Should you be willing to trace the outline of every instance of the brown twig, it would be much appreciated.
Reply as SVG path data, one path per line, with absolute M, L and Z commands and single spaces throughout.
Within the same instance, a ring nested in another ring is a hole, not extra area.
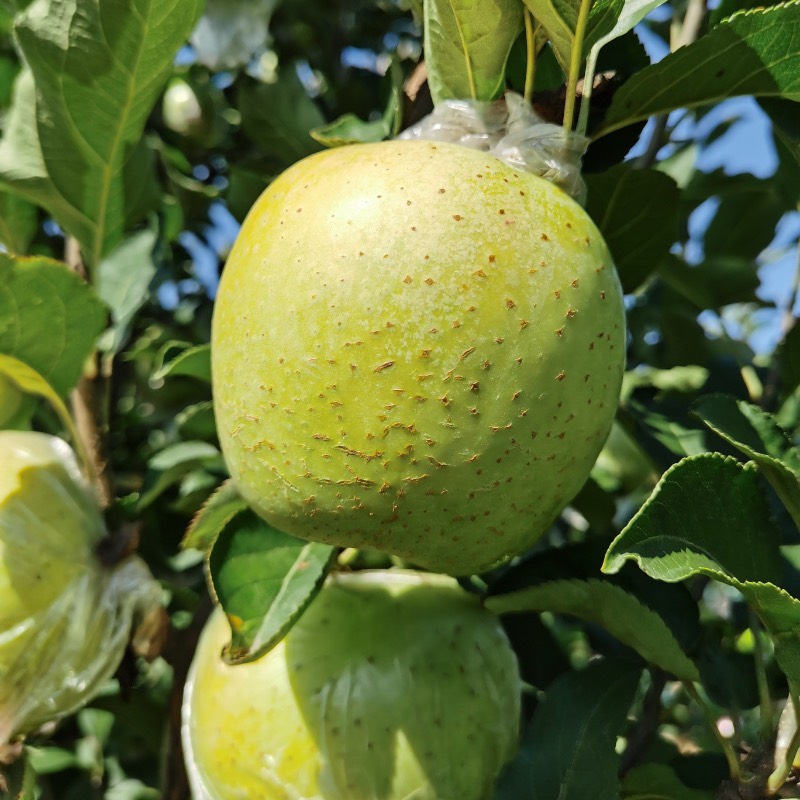
M 104 509 L 109 507 L 114 498 L 113 481 L 107 449 L 107 393 L 108 376 L 102 374 L 97 354 L 93 354 L 70 398 L 72 412 L 78 435 L 91 462 L 88 466 L 93 476 L 100 506 Z M 67 265 L 84 280 L 89 280 L 81 254 L 79 245 L 75 237 L 67 237 L 65 245 L 64 255 Z

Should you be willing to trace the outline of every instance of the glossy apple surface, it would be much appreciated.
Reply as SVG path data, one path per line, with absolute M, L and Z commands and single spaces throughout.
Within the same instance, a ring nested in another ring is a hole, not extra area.
M 544 532 L 585 481 L 613 421 L 624 364 L 625 336 L 621 291 L 607 247 L 588 215 L 555 185 L 462 146 L 413 141 L 393 142 L 333 149 L 300 161 L 275 180 L 251 210 L 225 267 L 215 307 L 212 342 L 215 414 L 225 458 L 239 489 L 258 512 L 277 528 L 310 540 L 387 552 L 437 571 L 461 574 L 487 569 L 528 548 Z
M 513 756 L 517 743 L 520 707 L 520 680 L 515 656 L 496 618 L 449 578 L 410 573 L 370 572 L 335 576 L 327 584 L 283 642 L 258 661 L 240 666 L 226 666 L 219 654 L 231 636 L 223 613 L 216 610 L 202 635 L 189 677 L 183 708 L 184 747 L 195 800 L 405 800 L 486 800 L 501 766 Z

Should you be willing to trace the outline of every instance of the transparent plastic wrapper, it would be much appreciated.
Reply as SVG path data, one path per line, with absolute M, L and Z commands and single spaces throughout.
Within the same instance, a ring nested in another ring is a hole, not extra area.
M 202 634 L 185 689 L 182 730 L 185 756 L 194 800 L 285 800 L 292 797 L 307 800 L 485 800 L 491 796 L 494 779 L 517 747 L 521 686 L 516 657 L 497 619 L 452 579 L 441 576 L 381 571 L 337 575 L 331 578 L 285 639 L 258 662 L 236 666 L 225 665 L 219 655 L 231 636 L 223 612 L 217 609 Z
M 458 144 L 489 153 L 515 169 L 532 173 L 553 182 L 581 204 L 585 201 L 586 187 L 581 175 L 581 159 L 589 143 L 588 138 L 574 132 L 567 132 L 560 126 L 543 121 L 520 95 L 508 92 L 504 99 L 491 103 L 462 100 L 445 101 L 436 106 L 433 112 L 400 134 L 398 138 L 448 142 Z
M 236 68 L 248 64 L 250 60 L 264 51 L 268 40 L 268 29 L 270 18 L 278 0 L 207 0 L 204 13 L 190 39 L 198 61 L 213 71 Z
M 99 563 L 93 549 L 106 532 L 95 498 L 82 477 L 71 448 L 60 439 L 36 432 L 0 431 L 0 744 L 72 712 L 85 703 L 116 670 L 136 622 L 160 604 L 160 589 L 141 560 L 132 556 L 110 568 Z
M 792 739 L 796 733 L 797 729 L 797 720 L 791 698 L 788 698 L 780 715 L 777 735 L 775 744 L 774 761 L 774 767 L 777 769 L 785 759 Z M 800 768 L 800 751 L 794 756 L 793 763 L 793 767 Z

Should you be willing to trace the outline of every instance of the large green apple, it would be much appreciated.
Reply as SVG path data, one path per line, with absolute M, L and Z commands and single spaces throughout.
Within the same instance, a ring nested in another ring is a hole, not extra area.
M 496 618 L 448 577 L 386 571 L 335 575 L 327 584 L 283 642 L 255 663 L 231 667 L 219 655 L 230 634 L 222 611 L 215 612 L 202 635 L 189 676 L 183 708 L 184 747 L 195 800 L 439 800 L 486 800 L 501 766 L 512 757 L 517 744 L 521 685 L 515 656 Z
M 625 331 L 621 291 L 607 247 L 588 215 L 555 185 L 464 146 L 415 141 L 396 141 L 328 150 L 297 163 L 273 182 L 251 210 L 225 267 L 215 307 L 212 342 L 215 411 L 225 459 L 240 490 L 255 509 L 277 528 L 307 539 L 392 553 L 431 569 L 459 575 L 489 568 L 524 550 L 543 533 L 584 482 L 612 424 L 624 365 Z
M 0 637 L 0 746 L 17 734 L 24 733 L 74 710 L 89 698 L 116 669 L 128 640 L 133 616 L 149 604 L 158 602 L 159 590 L 142 561 L 131 557 L 113 568 L 106 568 L 95 558 L 94 547 L 106 532 L 95 497 L 82 477 L 71 448 L 62 440 L 38 432 L 0 431 Z

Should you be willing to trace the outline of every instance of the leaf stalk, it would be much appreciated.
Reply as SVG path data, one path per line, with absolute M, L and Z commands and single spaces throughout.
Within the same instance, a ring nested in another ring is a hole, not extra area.
M 583 61 L 583 44 L 585 36 L 590 8 L 592 4 L 591 0 L 581 0 L 570 60 L 570 66 L 566 93 L 563 123 L 564 131 L 571 131 L 573 124 L 577 86 Z
M 524 101 L 529 104 L 532 98 L 534 85 L 535 73 L 536 53 L 535 34 L 532 15 L 528 8 L 524 7 L 523 11 L 526 40 L 526 72 L 524 90 Z
M 702 698 L 694 684 L 684 680 L 683 685 L 691 699 L 696 703 L 701 710 L 711 731 L 719 743 L 727 761 L 731 778 L 737 782 L 741 781 L 741 766 L 740 761 L 729 739 L 722 735 L 717 726 L 717 720 L 713 711 L 709 704 Z

